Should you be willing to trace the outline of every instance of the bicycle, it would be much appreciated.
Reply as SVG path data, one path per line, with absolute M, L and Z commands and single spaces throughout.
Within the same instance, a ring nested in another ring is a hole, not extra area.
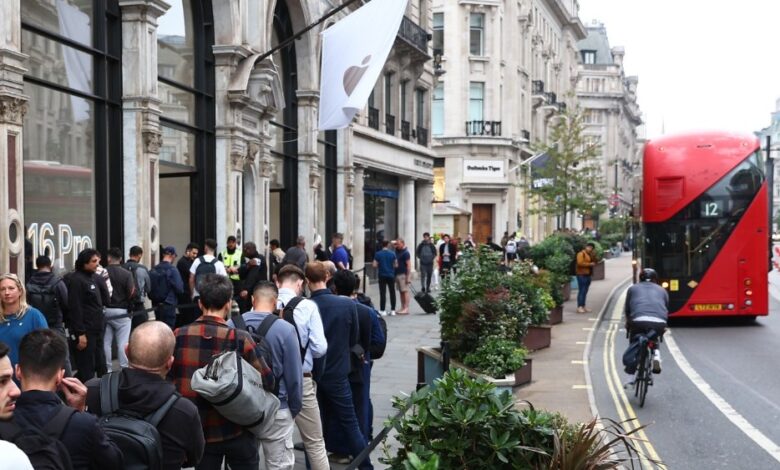
M 638 341 L 646 341 L 645 346 L 641 348 L 640 356 L 634 381 L 635 397 L 639 397 L 639 405 L 641 409 L 644 405 L 649 386 L 653 385 L 653 360 L 655 352 L 658 348 L 658 343 L 662 342 L 663 337 L 658 335 L 657 331 L 651 330 L 639 335 Z

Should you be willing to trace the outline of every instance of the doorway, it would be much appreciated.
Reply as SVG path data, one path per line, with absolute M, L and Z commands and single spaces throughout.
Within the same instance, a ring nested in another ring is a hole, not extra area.
M 397 233 L 397 192 L 387 191 L 381 192 L 376 190 L 371 192 L 364 192 L 364 204 L 365 208 L 364 217 L 365 268 L 368 276 L 372 279 L 376 279 L 376 270 L 371 266 L 375 253 L 382 249 L 382 241 L 395 239 Z
M 486 243 L 488 237 L 493 235 L 493 220 L 494 204 L 472 204 L 472 233 L 474 240 L 478 243 Z
M 160 162 L 159 185 L 159 215 L 158 219 L 159 233 L 159 242 L 161 246 L 174 245 L 179 252 L 183 252 L 186 246 L 193 241 L 192 224 L 192 183 L 195 173 L 189 172 L 183 172 L 178 168 L 165 162 Z

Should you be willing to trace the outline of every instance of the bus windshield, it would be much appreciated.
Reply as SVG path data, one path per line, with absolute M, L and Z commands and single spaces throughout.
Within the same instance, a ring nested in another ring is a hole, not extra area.
M 644 241 L 645 265 L 654 267 L 663 278 L 689 278 L 700 280 L 726 242 L 744 213 L 757 194 L 764 180 L 764 174 L 761 156 L 758 151 L 748 157 L 714 185 L 667 221 L 659 223 L 649 223 L 645 225 Z

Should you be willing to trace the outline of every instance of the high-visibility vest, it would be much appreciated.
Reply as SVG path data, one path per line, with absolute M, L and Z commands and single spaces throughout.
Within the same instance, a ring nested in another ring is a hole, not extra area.
M 222 261 L 226 268 L 233 267 L 239 267 L 241 259 L 241 252 L 237 247 L 233 254 L 229 254 L 227 250 L 222 252 Z M 240 277 L 238 273 L 228 275 L 230 279 L 235 281 L 239 281 Z

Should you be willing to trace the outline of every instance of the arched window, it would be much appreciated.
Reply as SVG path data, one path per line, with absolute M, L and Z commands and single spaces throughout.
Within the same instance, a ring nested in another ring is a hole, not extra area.
M 23 143 L 24 217 L 33 258 L 44 253 L 52 258 L 55 268 L 72 269 L 75 258 L 81 249 L 92 246 L 105 247 L 122 241 L 122 223 L 121 160 L 121 19 L 117 0 L 25 0 L 21 2 L 22 51 L 30 57 L 23 90 L 30 100 L 24 123 L 25 134 Z
M 162 113 L 160 119 L 163 140 L 159 155 L 160 195 L 160 239 L 162 243 L 183 246 L 194 239 L 201 240 L 216 233 L 214 138 L 214 60 L 212 50 L 214 41 L 211 2 L 207 0 L 168 0 L 171 8 L 158 19 L 157 41 L 158 93 Z

